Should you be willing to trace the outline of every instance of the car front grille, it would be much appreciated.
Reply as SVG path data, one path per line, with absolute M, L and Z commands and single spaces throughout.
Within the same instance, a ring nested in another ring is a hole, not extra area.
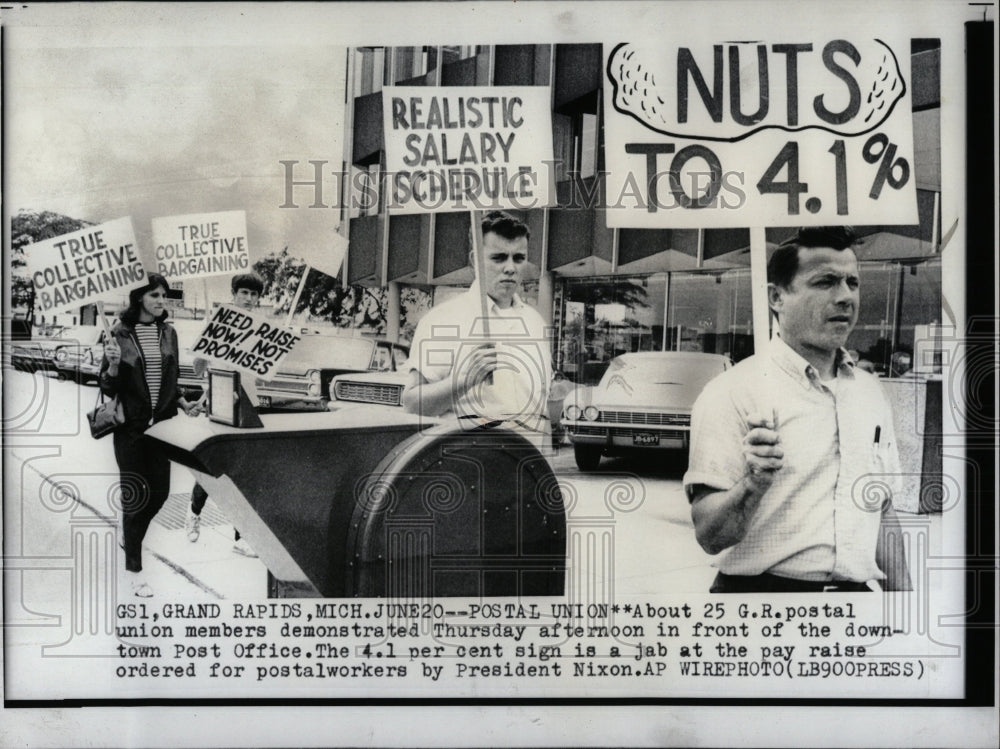
M 598 421 L 608 423 L 632 424 L 656 426 L 690 426 L 690 414 L 685 414 L 654 412 L 610 411 L 601 410 Z
M 607 432 L 606 428 L 590 426 L 573 426 L 568 429 L 574 434 L 589 436 L 604 436 Z
M 335 387 L 335 395 L 338 400 L 361 402 L 398 406 L 401 400 L 402 385 L 379 384 L 345 381 L 338 381 Z
M 662 440 L 680 440 L 685 438 L 687 432 L 676 430 L 658 430 L 652 433 L 659 435 Z M 612 428 L 611 433 L 612 437 L 631 437 L 637 434 L 650 434 L 651 432 L 641 430 L 643 429 Z

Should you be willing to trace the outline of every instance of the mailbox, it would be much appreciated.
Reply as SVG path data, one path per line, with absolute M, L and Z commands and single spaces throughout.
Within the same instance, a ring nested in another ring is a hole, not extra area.
M 414 415 L 348 409 L 341 412 L 263 415 L 263 428 L 246 430 L 215 422 L 181 416 L 155 425 L 146 433 L 173 460 L 189 468 L 234 525 L 240 529 L 275 579 L 306 594 L 327 597 L 389 597 L 562 595 L 566 570 L 566 518 L 559 487 L 546 458 L 527 439 L 503 427 L 468 429 L 452 424 L 431 426 Z

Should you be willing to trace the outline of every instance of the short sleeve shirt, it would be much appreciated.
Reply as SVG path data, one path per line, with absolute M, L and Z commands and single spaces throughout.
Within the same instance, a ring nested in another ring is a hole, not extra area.
M 838 353 L 834 387 L 825 386 L 812 366 L 779 338 L 773 339 L 763 354 L 747 359 L 708 383 L 693 408 L 689 466 L 682 482 L 690 498 L 698 484 L 717 490 L 728 490 L 746 475 L 742 444 L 750 418 L 774 418 L 784 456 L 783 465 L 770 488 L 763 495 L 743 539 L 725 552 L 718 567 L 722 572 L 735 575 L 754 575 L 766 572 L 792 578 L 817 581 L 839 579 L 861 582 L 885 577 L 874 562 L 882 511 L 899 487 L 900 468 L 891 409 L 875 376 L 857 369 L 845 350 Z
M 480 383 L 456 401 L 452 410 L 457 417 L 473 416 L 489 419 L 513 419 L 539 431 L 544 431 L 544 425 L 539 423 L 546 413 L 546 399 L 551 370 L 550 342 L 544 321 L 539 313 L 516 296 L 510 308 L 500 308 L 489 298 L 488 324 L 484 326 L 478 286 L 475 282 L 468 291 L 428 311 L 418 323 L 411 345 L 406 369 L 419 371 L 428 382 L 436 382 L 460 372 L 462 362 L 482 343 L 495 343 L 498 353 L 498 370 L 494 373 L 493 384 Z

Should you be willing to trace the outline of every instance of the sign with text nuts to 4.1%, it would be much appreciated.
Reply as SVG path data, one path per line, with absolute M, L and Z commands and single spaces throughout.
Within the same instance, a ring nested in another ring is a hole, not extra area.
M 778 38 L 751 42 L 712 41 L 605 45 L 605 127 L 607 174 L 607 222 L 610 227 L 661 228 L 897 224 L 917 224 L 909 70 L 909 41 L 831 36 L 825 39 Z

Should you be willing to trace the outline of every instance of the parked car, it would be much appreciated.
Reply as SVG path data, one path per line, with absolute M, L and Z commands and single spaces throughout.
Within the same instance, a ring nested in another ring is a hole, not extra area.
M 40 371 L 58 372 L 55 357 L 57 349 L 69 345 L 79 345 L 84 341 L 96 341 L 96 335 L 92 336 L 90 329 L 97 330 L 97 326 L 48 326 L 44 335 L 39 332 L 30 339 L 12 341 L 10 345 L 10 363 L 16 369 L 29 372 Z
M 624 354 L 613 359 L 598 385 L 591 390 L 578 388 L 566 398 L 562 421 L 573 444 L 576 463 L 581 470 L 590 471 L 597 468 L 603 455 L 618 455 L 633 450 L 672 449 L 686 450 L 689 446 L 690 416 L 694 402 L 705 385 L 732 365 L 727 356 L 690 352 L 645 352 Z
M 53 359 L 55 367 L 60 376 L 82 383 L 89 381 L 98 381 L 104 350 L 105 333 L 102 326 L 94 326 L 78 326 L 72 329 L 72 335 L 75 340 L 65 342 L 55 349 Z
M 268 380 L 257 379 L 256 386 L 260 407 L 287 410 L 326 410 L 330 401 L 330 384 L 337 375 L 355 372 L 396 372 L 408 356 L 409 348 L 404 345 L 380 339 L 321 334 L 304 336 L 286 357 L 274 377 Z

